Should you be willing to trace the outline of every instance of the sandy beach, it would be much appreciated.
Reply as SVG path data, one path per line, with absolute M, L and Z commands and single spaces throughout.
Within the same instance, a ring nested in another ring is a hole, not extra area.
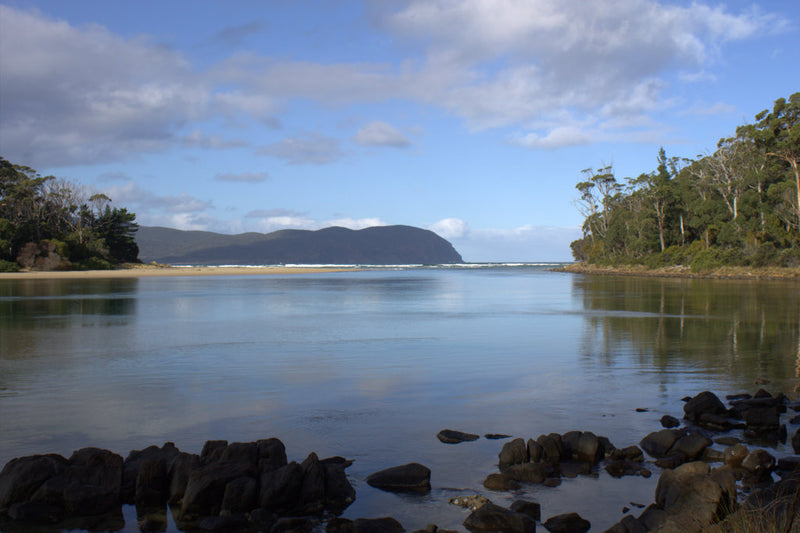
M 326 273 L 354 271 L 354 268 L 292 266 L 288 267 L 280 266 L 254 267 L 214 267 L 210 266 L 196 267 L 136 266 L 136 267 L 113 270 L 65 271 L 35 271 L 4 273 L 0 273 L 0 280 L 63 279 L 135 278 L 140 277 L 218 276 L 262 275 Z

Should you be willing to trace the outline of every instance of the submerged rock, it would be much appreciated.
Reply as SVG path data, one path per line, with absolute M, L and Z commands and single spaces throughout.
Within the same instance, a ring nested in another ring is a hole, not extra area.
M 442 443 L 453 444 L 464 442 L 479 440 L 479 435 L 462 432 L 448 429 L 443 429 L 437 435 L 437 437 Z
M 394 492 L 425 492 L 429 491 L 431 487 L 430 482 L 431 471 L 426 467 L 418 463 L 408 463 L 410 464 L 392 467 L 369 475 L 366 480 L 369 485 L 379 489 Z

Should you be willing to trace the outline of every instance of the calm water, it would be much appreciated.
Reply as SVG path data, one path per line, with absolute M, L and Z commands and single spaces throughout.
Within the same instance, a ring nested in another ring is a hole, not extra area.
M 465 491 L 484 494 L 503 506 L 520 497 L 541 501 L 544 517 L 577 510 L 600 532 L 621 518 L 624 505 L 652 502 L 658 470 L 651 479 L 568 478 L 556 489 L 529 487 L 517 494 L 488 493 L 481 482 L 494 471 L 502 441 L 481 440 L 453 446 L 439 443 L 435 435 L 443 428 L 535 438 L 542 433 L 590 430 L 609 437 L 617 447 L 635 444 L 647 433 L 658 429 L 662 414 L 682 415 L 681 397 L 709 389 L 722 394 L 755 390 L 754 379 L 770 379 L 769 390 L 794 394 L 800 358 L 800 285 L 795 282 L 751 282 L 591 277 L 552 272 L 533 267 L 473 269 L 409 269 L 308 275 L 31 281 L 0 280 L 0 466 L 15 456 L 51 452 L 66 454 L 86 445 L 105 447 L 121 453 L 172 440 L 184 451 L 199 452 L 205 440 L 250 441 L 273 436 L 284 440 L 290 459 L 301 460 L 310 452 L 356 459 L 349 472 L 358 500 L 344 512 L 347 518 L 393 515 L 410 531 L 432 523 L 459 530 L 467 512 L 445 502 Z M 377 469 L 415 461 L 431 467 L 433 490 L 428 496 L 399 496 L 372 489 L 362 480 Z M 784 445 L 772 452 L 789 453 Z M 134 517 L 127 530 L 136 531 Z

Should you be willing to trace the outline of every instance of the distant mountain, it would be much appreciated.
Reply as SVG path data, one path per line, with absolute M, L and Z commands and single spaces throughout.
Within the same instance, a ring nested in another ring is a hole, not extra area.
M 142 261 L 169 264 L 216 265 L 231 264 L 438 264 L 463 262 L 462 258 L 449 242 L 431 231 L 409 226 L 395 225 L 372 227 L 360 230 L 352 230 L 341 227 L 331 227 L 315 231 L 303 230 L 282 230 L 267 234 L 249 233 L 230 235 L 200 231 L 185 231 L 161 227 L 139 227 L 136 240 L 140 250 L 139 257 Z

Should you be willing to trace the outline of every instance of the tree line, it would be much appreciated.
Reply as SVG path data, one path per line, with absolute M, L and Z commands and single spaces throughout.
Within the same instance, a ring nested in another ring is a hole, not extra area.
M 71 182 L 51 176 L 43 177 L 29 167 L 13 164 L 0 157 L 0 271 L 12 271 L 24 268 L 43 270 L 66 269 L 109 269 L 122 262 L 137 262 L 139 250 L 134 236 L 138 228 L 134 214 L 123 208 L 111 207 L 111 199 L 103 194 L 88 194 L 84 188 Z
M 663 148 L 658 153 L 656 170 L 618 181 L 612 166 L 582 170 L 583 179 L 576 186 L 580 195 L 576 204 L 584 218 L 582 238 L 570 243 L 575 260 L 604 265 L 643 264 L 651 268 L 673 265 L 686 265 L 698 271 L 728 265 L 757 266 L 800 266 L 800 92 L 775 101 L 772 109 L 756 114 L 754 123 L 737 127 L 734 137 L 720 139 L 715 151 L 692 159 L 667 156 Z

